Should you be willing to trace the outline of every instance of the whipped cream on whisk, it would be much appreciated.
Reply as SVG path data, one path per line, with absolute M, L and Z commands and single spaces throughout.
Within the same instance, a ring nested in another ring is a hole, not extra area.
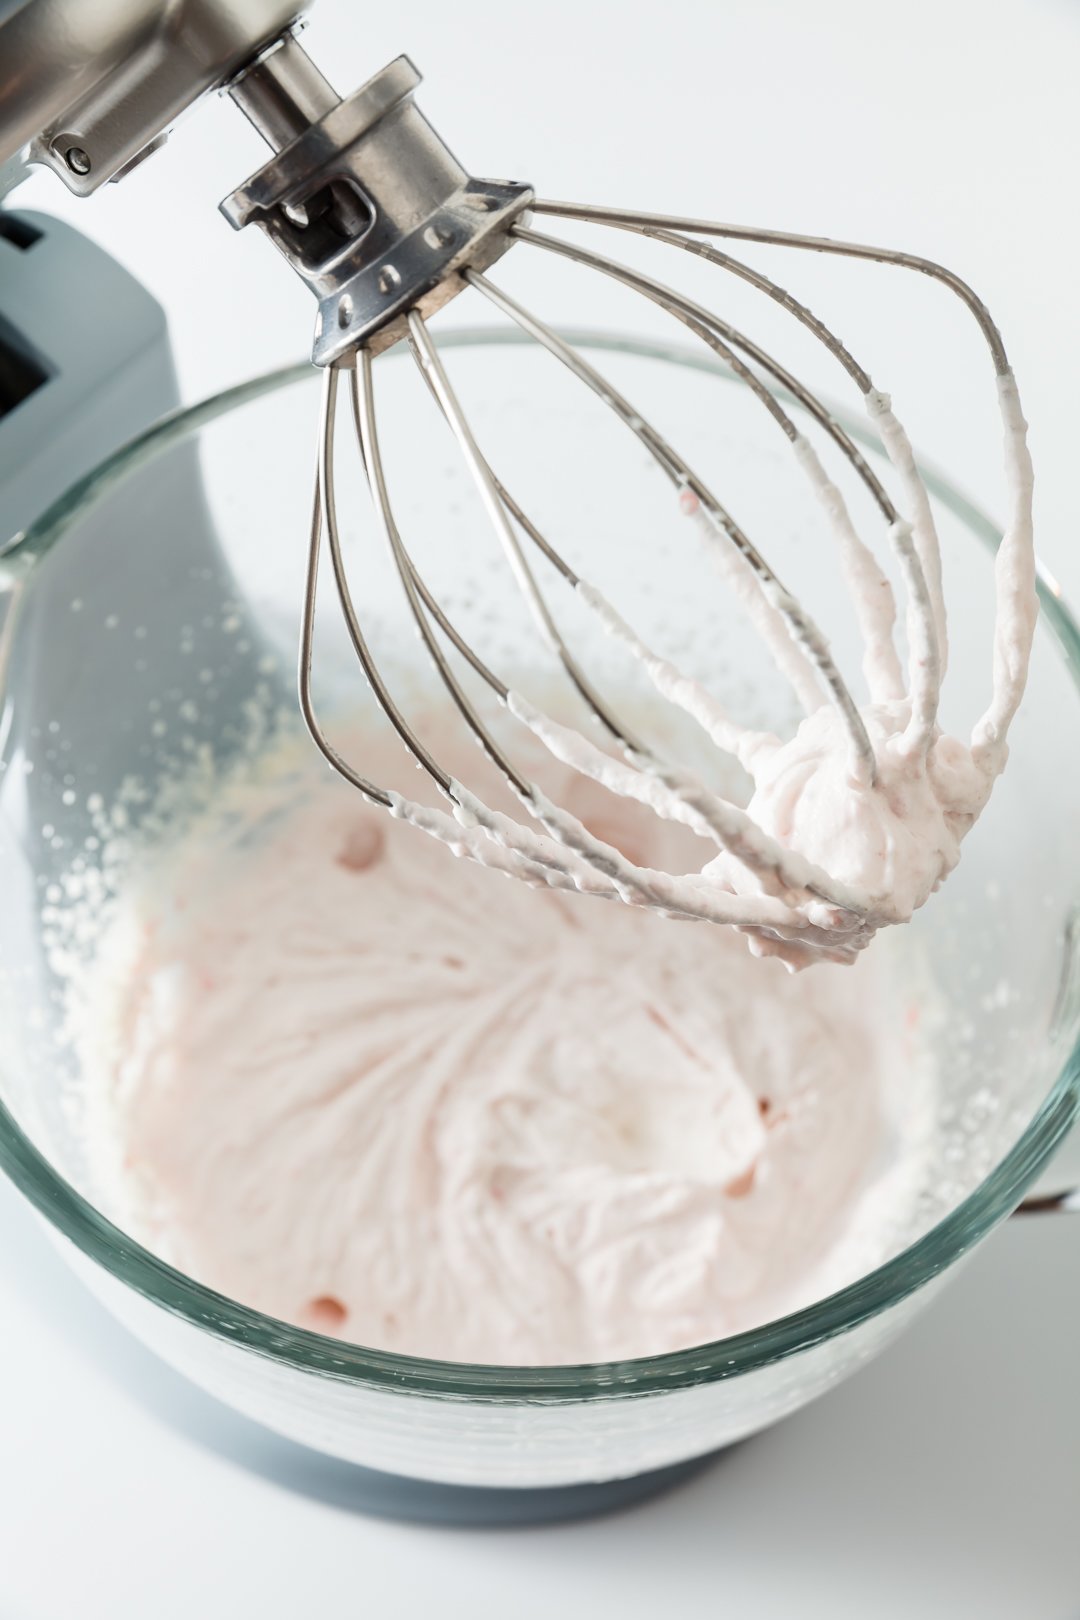
M 693 717 L 717 747 L 737 759 L 755 785 L 745 808 L 711 792 L 687 773 L 650 757 L 617 756 L 510 691 L 505 704 L 553 756 L 579 773 L 712 841 L 719 851 L 697 874 L 678 874 L 639 865 L 596 837 L 578 818 L 534 787 L 525 804 L 539 826 L 529 826 L 490 806 L 455 780 L 452 816 L 391 794 L 391 811 L 472 860 L 537 885 L 612 898 L 671 916 L 733 925 L 749 936 L 755 954 L 779 956 L 792 970 L 822 959 L 850 963 L 883 926 L 906 922 L 948 876 L 1006 761 L 1008 729 L 1023 696 L 1037 613 L 1032 518 L 1033 476 L 1016 382 L 1007 369 L 998 378 L 1009 517 L 995 562 L 997 607 L 991 701 L 967 744 L 940 731 L 936 711 L 947 651 L 940 551 L 931 505 L 908 441 L 886 395 L 869 388 L 865 403 L 908 499 L 913 519 L 892 522 L 888 534 L 907 588 L 908 671 L 904 678 L 892 639 L 896 607 L 888 581 L 852 527 L 843 498 L 804 437 L 793 440 L 796 457 L 829 518 L 865 645 L 864 667 L 872 702 L 857 711 L 817 678 L 831 667 L 824 639 L 775 579 L 763 580 L 747 557 L 718 534 L 715 516 L 688 490 L 683 505 L 701 525 L 706 543 L 807 712 L 795 735 L 788 740 L 739 727 L 704 687 L 646 645 L 603 594 L 581 579 L 575 587 L 604 630 L 638 659 L 660 695 Z

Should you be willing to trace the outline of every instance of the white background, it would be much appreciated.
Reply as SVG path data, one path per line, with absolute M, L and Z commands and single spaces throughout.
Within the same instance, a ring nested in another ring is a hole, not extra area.
M 1015 1223 L 998 1235 L 900 1346 L 849 1385 L 654 1504 L 603 1522 L 527 1532 L 445 1532 L 382 1524 L 267 1483 L 161 1417 L 167 1407 L 197 1435 L 211 1422 L 79 1293 L 9 1189 L 0 1188 L 0 1272 L 0 1620 L 307 1614 L 473 1617 L 718 1612 L 755 1620 L 789 1615 L 1061 1620 L 1080 1614 L 1080 1426 L 1075 1347 L 1080 1340 L 1080 1230 L 1065 1221 Z M 1021 383 L 1038 467 L 1039 549 L 1074 597 L 1078 594 L 1076 408 L 1080 11 L 1064 0 L 908 0 L 893 8 L 852 0 L 667 0 L 660 6 L 553 0 L 534 10 L 485 3 L 369 7 L 322 0 L 304 42 L 342 93 L 404 49 L 426 74 L 421 104 L 474 172 L 534 179 L 540 192 L 878 240 L 942 258 L 976 283 L 1005 332 Z M 121 185 L 79 204 L 48 174 L 28 182 L 17 202 L 67 216 L 137 273 L 168 308 L 186 398 L 306 351 L 311 300 L 260 237 L 234 236 L 213 205 L 263 160 L 258 140 L 228 104 L 214 100 L 185 121 L 166 150 Z M 977 408 L 966 418 L 967 383 L 935 383 L 908 425 L 966 485 L 981 492 L 986 449 Z M 908 329 L 890 326 L 887 301 L 845 279 L 842 335 L 872 332 L 893 391 L 915 378 Z M 557 319 L 604 319 L 601 290 L 569 305 L 559 284 L 546 311 Z M 827 283 L 807 267 L 814 303 Z

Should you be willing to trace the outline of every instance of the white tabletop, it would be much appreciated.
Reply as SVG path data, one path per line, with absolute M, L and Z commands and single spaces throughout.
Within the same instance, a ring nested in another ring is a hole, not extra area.
M 718 1459 L 701 1474 L 649 1503 L 602 1520 L 524 1530 L 440 1530 L 375 1520 L 349 1510 L 341 1470 L 312 1467 L 309 1496 L 276 1484 L 275 1441 L 196 1392 L 129 1337 L 72 1277 L 16 1195 L 0 1186 L 3 1436 L 0 1472 L 0 1617 L 16 1620 L 188 1620 L 189 1616 L 373 1615 L 448 1620 L 549 1620 L 549 1616 L 733 1614 L 751 1620 L 911 1620 L 1073 1620 L 1080 1605 L 1080 1539 L 1076 1535 L 1080 1414 L 1074 1381 L 1080 1329 L 1080 1223 L 1050 1218 L 1015 1221 L 995 1236 L 901 1344 L 819 1403 Z
M 442 1531 L 370 1520 L 348 1509 L 340 1477 L 313 1471 L 306 1496 L 275 1482 L 274 1442 L 198 1396 L 129 1339 L 69 1277 L 20 1200 L 0 1185 L 0 1620 L 143 1620 L 143 1616 L 335 1614 L 479 1618 L 714 1612 L 761 1620 L 790 1615 L 1069 1620 L 1080 1611 L 1080 1424 L 1075 1347 L 1080 1340 L 1080 1222 L 1029 1219 L 1000 1231 L 896 1349 L 844 1387 L 652 1503 L 605 1520 L 529 1531 Z M 319 0 L 308 44 L 339 89 L 346 90 L 402 49 L 426 72 L 423 106 L 476 171 L 534 177 L 547 195 L 648 206 L 881 240 L 934 254 L 972 277 L 1006 331 L 1022 385 L 1039 472 L 1039 548 L 1076 598 L 1080 564 L 1074 549 L 1077 309 L 1080 14 L 1065 0 L 915 0 L 891 9 L 855 0 L 667 0 L 664 6 L 552 0 L 530 13 L 488 0 L 378 8 Z M 224 103 L 199 110 L 152 163 L 89 204 L 75 203 L 50 176 L 34 177 L 18 202 L 61 214 L 101 240 L 148 283 L 169 311 L 185 394 L 190 398 L 303 351 L 312 316 L 308 297 L 261 240 L 233 237 L 211 206 L 261 161 L 258 144 Z M 986 455 L 941 392 L 907 413 L 914 437 L 976 490 Z M 880 334 L 881 373 L 898 394 L 910 379 L 907 333 L 889 331 L 887 291 L 845 279 L 842 331 Z M 603 319 L 602 300 L 567 306 L 553 293 L 555 319 Z

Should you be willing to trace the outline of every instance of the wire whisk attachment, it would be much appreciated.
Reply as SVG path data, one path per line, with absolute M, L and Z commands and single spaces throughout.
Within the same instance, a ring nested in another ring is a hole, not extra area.
M 472 181 L 412 106 L 415 70 L 401 58 L 348 101 L 331 105 L 223 206 L 235 223 L 260 222 L 320 298 L 315 350 L 325 381 L 300 652 L 300 701 L 307 728 L 330 765 L 366 797 L 467 857 L 529 883 L 745 930 L 753 949 L 798 967 L 819 958 L 850 962 L 883 925 L 906 921 L 948 874 L 1006 759 L 1008 729 L 1022 697 L 1036 618 L 1031 466 L 1017 388 L 999 332 L 982 301 L 952 271 L 910 254 L 810 236 L 641 212 L 537 200 L 526 185 Z M 583 578 L 509 491 L 485 456 L 431 331 L 431 317 L 450 298 L 464 293 L 498 313 L 604 405 L 665 479 L 804 716 L 793 737 L 744 727 L 703 685 L 646 642 L 597 581 Z M 942 734 L 937 717 L 949 650 L 940 543 L 928 490 L 889 397 L 834 332 L 786 288 L 728 250 L 736 242 L 843 257 L 926 276 L 961 299 L 986 340 L 996 377 L 1010 510 L 996 565 L 997 606 L 991 699 L 966 745 Z M 655 423 L 643 401 L 629 399 L 582 351 L 492 279 L 492 269 L 507 251 L 573 262 L 657 307 L 729 369 L 788 444 L 811 500 L 825 515 L 861 636 L 867 703 L 859 706 L 816 619 L 778 577 L 735 513 Z M 480 656 L 421 572 L 402 538 L 380 442 L 377 376 L 383 350 L 407 342 L 421 387 L 434 398 L 541 640 L 592 718 L 589 736 L 529 702 Z M 379 666 L 345 556 L 337 508 L 335 452 L 342 383 L 372 504 L 372 530 L 393 561 L 410 616 L 443 691 L 508 787 L 520 814 L 496 808 L 452 775 L 412 725 Z M 539 227 L 541 220 L 642 237 L 667 249 L 673 268 L 704 261 L 721 287 L 740 281 L 817 341 L 857 391 L 891 467 L 896 499 L 815 390 L 723 314 L 631 265 Z M 418 804 L 369 780 L 331 743 L 314 708 L 312 670 L 320 562 L 326 550 L 350 644 L 381 710 L 447 802 L 445 811 Z M 604 634 L 638 662 L 659 698 L 684 714 L 754 785 L 744 803 L 708 787 L 700 775 L 645 744 L 563 639 L 552 598 L 572 591 Z M 675 873 L 639 865 L 544 792 L 501 727 L 497 736 L 462 679 L 469 668 L 522 732 L 565 767 L 704 839 L 716 852 L 699 873 Z M 861 537 L 842 491 L 790 411 L 794 400 L 868 493 L 903 591 L 904 659 L 897 648 L 897 597 L 873 546 Z M 255 121 L 266 86 L 233 90 Z

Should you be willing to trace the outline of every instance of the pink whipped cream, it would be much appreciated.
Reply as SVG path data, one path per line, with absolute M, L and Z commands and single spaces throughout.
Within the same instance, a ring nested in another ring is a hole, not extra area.
M 887 950 L 846 972 L 789 976 L 777 962 L 752 960 L 733 931 L 687 926 L 511 881 L 469 861 L 448 861 L 437 843 L 321 775 L 306 785 L 272 769 L 226 793 L 214 813 L 128 884 L 84 984 L 74 1031 L 92 1089 L 91 1142 L 104 1207 L 147 1245 L 206 1284 L 271 1315 L 371 1346 L 445 1359 L 530 1364 L 604 1360 L 670 1351 L 753 1327 L 803 1305 L 864 1273 L 909 1239 L 933 1126 L 933 1098 Z M 637 859 L 677 864 L 669 827 L 626 819 L 627 806 L 569 774 L 558 788 L 585 822 Z M 395 767 L 384 741 L 365 753 L 372 769 Z

